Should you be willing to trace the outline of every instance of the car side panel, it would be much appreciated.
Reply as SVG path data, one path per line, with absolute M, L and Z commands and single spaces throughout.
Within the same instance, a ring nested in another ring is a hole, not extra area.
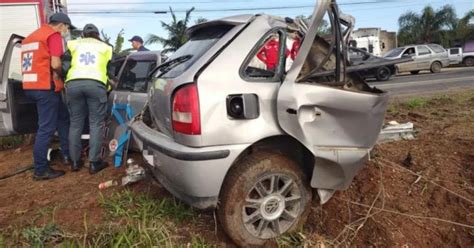
M 448 48 L 448 53 L 449 59 L 451 64 L 457 64 L 462 63 L 463 54 L 462 53 L 462 49 L 460 48 L 450 48 L 449 50 Z
M 412 59 L 414 59 L 413 61 L 397 64 L 398 70 L 398 72 L 408 72 L 412 70 L 416 70 L 416 64 L 417 62 L 415 58 Z M 412 47 L 408 47 L 400 54 L 399 58 L 402 58 L 403 52 L 404 54 L 407 50 L 408 49 Z
M 419 70 L 429 70 L 431 65 L 432 59 L 434 55 L 434 53 L 426 46 L 416 46 L 416 55 L 415 59 L 416 63 L 416 69 Z M 418 48 L 423 48 L 428 50 L 429 52 L 430 50 L 430 54 L 421 54 L 420 49 Z
M 243 80 L 239 74 L 239 70 L 244 61 L 256 44 L 271 28 L 263 17 L 258 18 L 237 37 L 201 74 L 198 79 L 198 89 L 200 102 L 201 116 L 201 146 L 232 144 L 252 143 L 266 137 L 283 133 L 278 124 L 276 112 L 276 103 L 277 91 L 280 86 L 280 82 L 251 82 Z M 227 114 L 226 103 L 227 96 L 234 94 L 257 94 L 259 103 L 259 114 L 258 118 L 250 120 L 238 120 L 230 118 Z

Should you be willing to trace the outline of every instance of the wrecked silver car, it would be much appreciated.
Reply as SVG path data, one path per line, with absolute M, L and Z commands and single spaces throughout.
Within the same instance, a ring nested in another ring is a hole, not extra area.
M 133 135 L 142 148 L 143 156 L 162 185 L 180 199 L 197 208 L 217 208 L 220 223 L 231 238 L 240 246 L 260 245 L 270 239 L 295 229 L 305 221 L 313 197 L 311 188 L 317 189 L 321 203 L 327 202 L 335 191 L 346 189 L 365 162 L 380 133 L 389 96 L 386 92 L 368 86 L 357 72 L 379 64 L 349 66 L 347 54 L 348 40 L 354 21 L 352 17 L 339 12 L 335 1 L 323 0 L 317 2 L 310 24 L 305 27 L 301 22 L 268 15 L 244 15 L 225 18 L 196 25 L 187 30 L 191 39 L 155 70 L 146 111 L 131 124 Z M 331 28 L 329 33 L 321 35 L 319 28 L 325 16 L 329 17 Z M 296 40 L 302 40 L 296 52 L 292 51 Z

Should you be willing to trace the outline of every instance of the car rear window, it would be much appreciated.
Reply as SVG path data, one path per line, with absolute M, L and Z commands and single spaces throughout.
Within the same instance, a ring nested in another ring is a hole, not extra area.
M 425 46 L 417 46 L 418 54 L 419 55 L 426 55 L 431 54 L 431 51 Z
M 221 38 L 230 30 L 234 27 L 233 25 L 221 24 L 219 25 L 211 26 L 200 29 L 195 31 L 187 42 L 182 46 L 172 55 L 166 61 L 170 61 L 176 58 L 186 56 L 191 56 L 190 59 L 186 60 L 182 63 L 178 64 L 174 67 L 161 76 L 165 78 L 173 78 L 178 76 L 184 72 L 189 68 L 207 51 Z
M 432 50 L 436 53 L 444 53 L 445 51 L 445 50 L 442 46 L 435 44 L 432 44 L 428 45 L 431 49 Z

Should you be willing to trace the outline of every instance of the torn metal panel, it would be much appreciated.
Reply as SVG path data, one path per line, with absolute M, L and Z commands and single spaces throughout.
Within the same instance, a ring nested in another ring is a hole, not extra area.
M 369 155 L 369 149 L 348 149 L 334 148 L 332 149 L 319 150 L 316 156 L 315 165 L 311 181 L 311 187 L 316 188 L 338 190 L 344 190 L 348 188 L 354 177 L 363 166 Z
M 336 191 L 335 190 L 325 189 L 317 189 L 317 192 L 320 199 L 320 203 L 321 205 L 324 204 L 330 200 Z
M 285 132 L 299 140 L 315 157 L 315 164 L 311 181 L 311 186 L 315 188 L 343 190 L 347 188 L 356 174 L 363 166 L 368 157 L 368 152 L 376 142 L 382 126 L 389 97 L 387 93 L 370 86 L 356 73 L 347 73 L 347 66 L 349 62 L 347 58 L 348 33 L 355 22 L 351 16 L 341 14 L 333 1 L 327 1 L 318 1 L 310 27 L 305 37 L 300 51 L 280 88 L 277 102 L 279 124 Z M 333 33 L 323 38 L 317 34 L 321 21 L 326 13 L 330 17 Z M 329 73 L 323 76 L 314 76 L 318 73 Z M 343 25 L 347 25 L 346 29 L 342 30 Z

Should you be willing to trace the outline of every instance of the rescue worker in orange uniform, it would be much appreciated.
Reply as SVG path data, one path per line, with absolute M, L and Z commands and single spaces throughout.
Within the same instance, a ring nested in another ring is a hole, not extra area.
M 292 47 L 290 51 L 290 56 L 292 60 L 295 60 L 296 57 L 300 48 L 302 39 L 302 36 L 300 32 L 297 32 L 295 35 L 294 41 L 293 42 Z
M 65 14 L 61 13 L 55 13 L 49 19 L 48 24 L 43 25 L 24 39 L 22 43 L 22 48 L 21 60 L 23 80 L 23 89 L 26 95 L 36 103 L 38 118 L 38 128 L 35 141 L 33 154 L 34 158 L 34 171 L 33 178 L 36 180 L 44 180 L 56 178 L 64 175 L 64 171 L 56 170 L 50 168 L 47 157 L 48 148 L 55 131 L 58 131 L 64 162 L 69 162 L 68 134 L 69 124 L 69 115 L 66 107 L 62 100 L 61 93 L 64 87 L 61 77 L 61 61 L 60 57 L 64 53 L 63 42 L 62 38 L 69 34 L 69 30 L 74 28 L 69 17 Z

